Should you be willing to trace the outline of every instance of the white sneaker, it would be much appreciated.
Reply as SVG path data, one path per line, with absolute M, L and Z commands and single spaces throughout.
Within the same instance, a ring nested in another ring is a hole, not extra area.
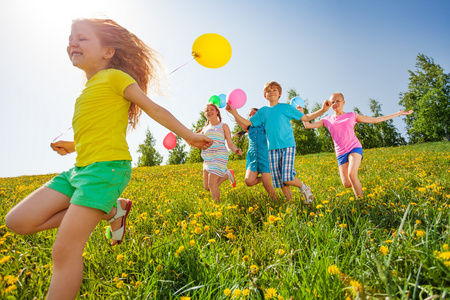
M 304 198 L 305 198 L 304 203 L 307 204 L 312 204 L 314 200 L 314 197 L 312 193 L 311 189 L 308 185 L 304 184 L 303 185 L 303 189 L 300 189 L 301 192 Z
M 230 169 L 228 169 L 226 173 L 228 175 L 228 179 L 230 180 L 232 187 L 235 187 L 236 186 L 236 182 L 234 172 L 234 170 Z

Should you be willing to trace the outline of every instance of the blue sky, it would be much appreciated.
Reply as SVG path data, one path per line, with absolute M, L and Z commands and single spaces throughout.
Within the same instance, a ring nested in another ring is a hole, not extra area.
M 417 54 L 422 53 L 432 58 L 443 67 L 446 73 L 450 73 L 450 2 L 446 0 L 434 1 L 363 1 L 337 0 L 250 1 L 240 0 L 218 1 L 194 0 L 189 1 L 115 0 L 82 0 L 73 2 L 52 0 L 20 0 L 12 1 L 0 0 L 0 141 L 0 177 L 9 177 L 63 172 L 73 166 L 75 154 L 61 157 L 50 149 L 49 143 L 62 132 L 69 139 L 72 135 L 65 129 L 70 128 L 74 102 L 84 85 L 83 73 L 72 66 L 65 51 L 72 19 L 83 17 L 109 17 L 130 30 L 163 55 L 168 72 L 190 61 L 186 65 L 167 78 L 169 88 L 166 97 L 151 95 L 152 99 L 169 110 L 188 127 L 198 119 L 199 112 L 210 97 L 238 88 L 247 92 L 247 104 L 239 111 L 245 116 L 251 108 L 267 105 L 262 93 L 263 84 L 273 79 L 283 86 L 282 102 L 287 101 L 287 90 L 293 88 L 311 105 L 316 102 L 321 103 L 337 90 L 345 94 L 347 111 L 352 111 L 356 105 L 364 114 L 369 114 L 368 101 L 371 97 L 382 104 L 382 114 L 398 112 L 399 93 L 407 90 L 409 70 L 414 70 Z M 204 33 L 219 33 L 231 43 L 233 53 L 229 63 L 220 69 L 208 69 L 191 60 L 192 45 L 196 38 Z M 169 131 L 144 115 L 137 130 L 128 133 L 128 140 L 134 164 L 138 159 L 137 147 L 145 139 L 145 130 L 149 127 L 157 141 L 156 149 L 167 159 L 168 152 L 162 145 L 163 138 Z M 394 123 L 404 136 L 404 122 L 398 117 Z M 223 110 L 224 122 L 234 127 L 233 119 Z

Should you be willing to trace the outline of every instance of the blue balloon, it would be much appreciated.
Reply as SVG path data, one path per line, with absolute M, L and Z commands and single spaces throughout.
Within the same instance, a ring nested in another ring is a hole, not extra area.
M 224 108 L 226 105 L 226 96 L 225 94 L 221 94 L 217 96 L 220 98 L 220 107 L 218 108 Z
M 297 106 L 299 106 L 303 108 L 304 108 L 304 100 L 300 97 L 296 97 L 292 99 L 290 104 L 295 108 L 297 108 Z

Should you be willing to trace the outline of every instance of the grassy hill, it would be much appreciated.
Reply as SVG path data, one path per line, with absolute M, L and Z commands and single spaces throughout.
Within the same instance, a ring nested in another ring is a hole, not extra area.
M 250 188 L 244 185 L 245 161 L 231 161 L 228 168 L 234 168 L 238 182 L 234 189 L 226 182 L 221 186 L 222 202 L 218 205 L 211 201 L 209 192 L 202 190 L 202 164 L 135 168 L 131 181 L 123 195 L 135 202 L 130 214 L 126 239 L 122 245 L 110 248 L 104 234 L 107 223 L 101 223 L 93 233 L 85 249 L 85 275 L 79 299 L 357 299 L 376 298 L 423 299 L 436 295 L 442 298 L 450 298 L 450 143 L 444 142 L 365 150 L 359 175 L 365 191 L 364 199 L 355 199 L 351 190 L 342 187 L 334 154 L 327 153 L 296 157 L 297 177 L 312 187 L 316 199 L 313 205 L 304 205 L 299 192 L 294 191 L 295 203 L 272 203 L 261 186 Z M 52 175 L 0 178 L 0 299 L 41 299 L 45 297 L 51 274 L 51 249 L 57 231 L 53 230 L 25 237 L 12 234 L 4 225 L 4 214 L 24 197 L 50 179 Z

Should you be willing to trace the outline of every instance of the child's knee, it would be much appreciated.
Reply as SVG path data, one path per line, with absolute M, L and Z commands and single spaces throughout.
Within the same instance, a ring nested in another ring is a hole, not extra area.
M 247 178 L 246 177 L 244 181 L 246 185 L 250 187 L 254 185 L 255 185 L 253 181 Z
M 6 216 L 5 217 L 5 224 L 8 229 L 17 234 L 22 235 L 27 235 L 33 233 L 27 228 L 26 224 L 23 219 L 12 212 L 8 212 Z

